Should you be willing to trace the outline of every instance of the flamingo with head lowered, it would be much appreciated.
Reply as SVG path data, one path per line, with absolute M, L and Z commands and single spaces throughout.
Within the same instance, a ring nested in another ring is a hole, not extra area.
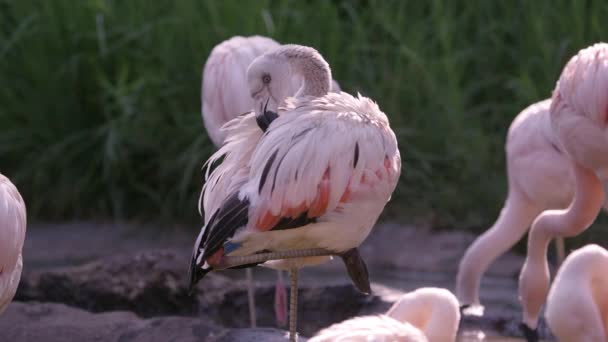
M 356 286 L 364 292 L 370 292 L 367 270 L 357 248 L 367 237 L 395 188 L 400 175 L 401 163 L 396 138 L 385 115 L 374 102 L 362 96 L 354 97 L 346 93 L 330 93 L 331 71 L 328 64 L 315 49 L 297 45 L 285 45 L 257 58 L 248 68 L 247 78 L 256 111 L 229 122 L 226 142 L 209 160 L 210 165 L 222 160 L 208 176 L 203 191 L 203 204 L 211 216 L 196 240 L 191 263 L 191 285 L 195 284 L 209 271 L 228 267 L 230 258 L 239 258 L 239 265 L 253 266 L 269 259 L 257 253 L 272 252 L 280 259 L 289 256 L 308 256 L 273 262 L 271 266 L 290 270 L 292 285 L 290 328 L 293 332 L 295 326 L 297 271 L 298 267 L 327 261 L 327 254 L 341 255 Z M 303 85 L 293 98 L 288 99 L 282 108 L 280 99 L 286 98 L 287 85 L 295 72 L 303 78 Z
M 522 327 L 529 341 L 538 341 L 536 330 L 540 311 L 548 293 L 550 280 L 546 254 L 549 240 L 555 237 L 568 237 L 577 235 L 587 229 L 594 221 L 603 205 L 604 197 L 602 182 L 608 179 L 608 87 L 608 44 L 601 43 L 582 50 L 567 63 L 554 90 L 550 111 L 551 126 L 568 157 L 569 162 L 575 182 L 574 197 L 566 210 L 546 210 L 535 219 L 529 234 L 526 259 L 520 275 L 519 284 L 519 294 L 523 309 L 523 322 Z
M 23 265 L 22 252 L 26 230 L 26 208 L 23 200 L 17 189 L 8 178 L 0 174 L 0 314 L 4 311 L 15 295 L 20 279 Z
M 575 184 L 568 157 L 551 125 L 549 110 L 552 101 L 548 99 L 534 104 L 524 109 L 513 121 L 509 129 L 505 146 L 508 182 L 508 195 L 503 209 L 494 225 L 475 240 L 465 253 L 460 263 L 456 283 L 456 294 L 464 308 L 473 305 L 481 309 L 479 298 L 480 279 L 490 264 L 522 238 L 534 220 L 543 210 L 566 208 L 573 198 Z M 557 237 L 556 242 L 559 263 L 563 262 L 564 248 L 563 238 Z
M 261 36 L 253 36 L 247 37 L 235 36 L 219 44 L 213 48 L 203 68 L 201 92 L 202 110 L 203 121 L 208 135 L 217 148 L 223 144 L 227 132 L 222 127 L 229 121 L 244 113 L 251 111 L 255 105 L 249 91 L 246 72 L 248 67 L 254 59 L 263 54 L 282 46 L 273 39 Z M 278 272 L 275 300 L 275 309 L 278 325 L 284 325 L 286 320 L 286 296 L 282 278 L 281 271 Z M 251 326 L 256 327 L 255 303 L 253 279 L 251 270 L 249 267 L 246 271 L 248 283 L 248 294 Z M 287 89 L 286 96 L 293 96 L 302 84 L 302 77 L 297 74 L 291 74 L 291 81 L 286 84 Z M 332 79 L 332 91 L 339 92 L 340 88 L 336 81 Z M 212 209 L 200 207 L 200 213 L 211 213 Z M 285 99 L 278 99 L 281 103 Z M 209 219 L 210 214 L 204 218 Z M 231 181 L 225 179 L 221 181 Z
M 454 295 L 448 290 L 439 288 L 421 288 L 404 295 L 383 315 L 356 317 L 333 325 L 322 330 L 308 341 L 313 342 L 363 342 L 374 341 L 407 342 L 454 342 L 458 331 L 460 316 L 458 301 Z

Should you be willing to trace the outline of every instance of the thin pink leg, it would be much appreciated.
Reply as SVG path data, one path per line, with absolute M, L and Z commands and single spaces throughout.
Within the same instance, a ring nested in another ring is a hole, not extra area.
M 277 271 L 277 280 L 275 288 L 275 298 L 274 306 L 276 321 L 278 327 L 282 327 L 286 326 L 287 322 L 287 295 L 284 282 L 283 277 L 282 271 Z

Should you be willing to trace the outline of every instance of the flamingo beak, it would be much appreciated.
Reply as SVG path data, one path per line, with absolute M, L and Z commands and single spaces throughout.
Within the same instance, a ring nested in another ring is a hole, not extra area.
M 268 98 L 265 104 L 261 109 L 263 109 L 258 113 L 256 113 L 256 121 L 258 125 L 263 132 L 267 132 L 266 131 L 270 125 L 278 116 L 275 112 L 268 110 L 268 104 L 270 100 L 270 98 Z

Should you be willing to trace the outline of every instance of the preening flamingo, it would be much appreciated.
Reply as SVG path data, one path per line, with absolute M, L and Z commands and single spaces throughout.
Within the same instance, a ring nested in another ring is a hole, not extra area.
M 226 134 L 221 128 L 229 121 L 244 113 L 251 111 L 254 105 L 247 82 L 246 75 L 247 68 L 256 57 L 280 47 L 281 45 L 273 39 L 257 35 L 248 37 L 235 36 L 215 46 L 206 61 L 203 69 L 201 91 L 202 113 L 203 121 L 208 135 L 216 147 L 220 147 L 224 141 Z M 278 324 L 283 326 L 286 315 L 284 307 L 286 297 L 281 275 L 279 270 L 277 274 L 276 299 L 275 308 Z M 247 269 L 248 293 L 251 326 L 256 327 L 255 303 L 253 279 L 251 269 Z M 290 82 L 284 85 L 289 89 L 284 93 L 288 96 L 293 96 L 302 84 L 302 78 L 294 73 Z M 332 80 L 332 91 L 339 92 L 340 88 L 336 81 Z M 199 211 L 209 213 L 214 212 L 202 207 Z M 206 215 L 206 224 L 211 215 Z M 285 99 L 279 99 L 281 103 Z
M 523 309 L 523 322 L 522 327 L 529 341 L 538 341 L 536 330 L 540 310 L 545 301 L 550 281 L 546 255 L 548 244 L 551 238 L 575 236 L 588 228 L 596 218 L 604 201 L 604 193 L 600 179 L 606 180 L 608 164 L 608 139 L 606 125 L 608 114 L 608 44 L 601 43 L 582 50 L 567 63 L 553 92 L 550 114 L 551 125 L 562 147 L 566 152 L 572 169 L 575 181 L 574 197 L 568 208 L 563 210 L 547 210 L 535 219 L 529 234 L 526 259 L 520 275 L 519 284 L 519 294 Z
M 607 332 L 608 326 L 608 251 L 597 245 L 591 244 L 572 252 L 567 258 L 559 270 L 554 280 L 548 295 L 545 316 L 547 322 L 554 335 L 562 342 L 581 342 L 608 341 L 608 336 Z
M 400 174 L 401 163 L 395 135 L 390 128 L 387 117 L 371 99 L 360 96 L 356 98 L 346 93 L 329 93 L 331 72 L 328 64 L 315 49 L 296 45 L 285 45 L 257 58 L 247 70 L 247 79 L 256 112 L 241 116 L 227 124 L 227 141 L 209 160 L 209 165 L 222 161 L 208 176 L 203 191 L 202 202 L 212 215 L 195 242 L 191 266 L 191 285 L 195 284 L 207 273 L 222 266 L 227 257 L 247 256 L 266 251 L 287 255 L 293 250 L 322 250 L 342 257 L 356 286 L 364 292 L 370 292 L 367 270 L 356 249 L 369 233 L 395 188 Z M 326 261 L 328 256 L 274 261 L 272 267 L 291 270 L 292 282 L 290 329 L 295 328 L 297 268 Z M 303 85 L 294 98 L 287 99 L 285 107 L 279 107 L 288 90 L 285 85 L 292 79 L 292 72 L 303 77 Z M 263 262 L 253 258 L 247 267 Z
M 23 265 L 22 256 L 22 249 L 24 242 L 26 230 L 26 208 L 23 200 L 16 187 L 12 184 L 8 178 L 0 174 L 0 314 L 4 311 L 15 295 L 20 279 Z
M 204 65 L 202 76 L 201 96 L 203 121 L 209 137 L 216 146 L 222 146 L 226 133 L 220 129 L 226 123 L 241 114 L 251 111 L 254 104 L 247 85 L 246 72 L 247 68 L 256 57 L 280 47 L 282 45 L 270 38 L 256 35 L 248 37 L 236 36 L 224 41 L 213 48 Z M 287 94 L 292 97 L 303 83 L 300 75 L 294 75 L 286 85 L 288 89 Z M 333 79 L 332 84 L 332 91 L 339 92 L 340 88 L 338 83 Z
M 508 182 L 508 196 L 500 215 L 494 225 L 475 240 L 465 253 L 460 263 L 456 285 L 456 294 L 463 306 L 480 305 L 479 296 L 480 281 L 483 274 L 494 260 L 511 248 L 521 239 L 534 220 L 543 210 L 566 208 L 574 196 L 574 178 L 571 172 L 570 163 L 567 156 L 551 126 L 549 111 L 552 100 L 548 99 L 534 104 L 524 109 L 513 121 L 509 129 L 505 146 Z M 563 261 L 563 239 L 556 238 L 559 262 Z
M 453 342 L 456 338 L 460 317 L 458 301 L 454 295 L 448 290 L 439 288 L 421 288 L 404 295 L 383 315 L 356 317 L 333 325 L 322 330 L 308 341 L 313 342 L 365 342 L 369 341 L 404 342 Z

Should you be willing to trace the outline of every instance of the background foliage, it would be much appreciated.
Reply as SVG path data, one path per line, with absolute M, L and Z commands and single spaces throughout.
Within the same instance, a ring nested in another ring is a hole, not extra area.
M 204 133 L 200 113 L 200 74 L 204 61 L 214 45 L 234 35 L 267 35 L 280 41 L 315 46 L 331 64 L 334 76 L 346 91 L 362 93 L 376 100 L 389 116 L 400 143 L 404 163 L 403 176 L 386 214 L 402 220 L 433 219 L 436 225 L 476 229 L 494 221 L 506 193 L 503 146 L 505 135 L 512 118 L 528 104 L 548 97 L 563 65 L 576 51 L 604 38 L 608 4 L 604 1 L 400 1 L 286 1 L 116 0 L 50 1 L 0 0 L 0 171 L 14 180 L 28 203 L 30 219 L 103 218 L 197 221 L 197 199 L 202 180 L 200 168 L 214 148 Z

